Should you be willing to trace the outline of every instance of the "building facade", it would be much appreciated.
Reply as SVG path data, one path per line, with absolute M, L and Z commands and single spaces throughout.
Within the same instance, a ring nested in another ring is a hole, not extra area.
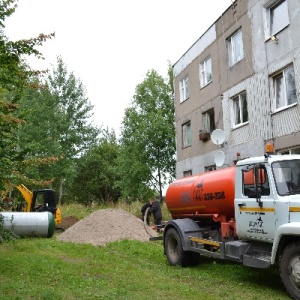
M 176 143 L 177 153 L 176 178 L 178 178 L 216 169 L 215 155 L 218 150 L 222 150 L 225 155 L 224 167 L 234 165 L 238 155 L 243 159 L 251 156 L 264 155 L 266 143 L 272 143 L 277 154 L 300 153 L 300 108 L 299 104 L 300 88 L 300 30 L 300 0 L 236 0 L 186 52 L 173 66 L 175 98 Z M 221 145 L 215 145 L 211 139 L 211 133 L 216 129 L 220 129 L 224 132 L 225 140 Z

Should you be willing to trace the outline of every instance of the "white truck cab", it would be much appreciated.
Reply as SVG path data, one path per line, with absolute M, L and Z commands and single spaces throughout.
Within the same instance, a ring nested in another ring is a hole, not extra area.
M 277 232 L 280 227 L 293 222 L 300 222 L 300 155 L 277 155 L 267 156 L 263 157 L 242 160 L 237 163 L 235 205 L 236 229 L 238 237 L 244 239 L 253 239 L 265 241 L 272 243 L 276 238 Z M 299 227 L 299 224 L 294 225 Z

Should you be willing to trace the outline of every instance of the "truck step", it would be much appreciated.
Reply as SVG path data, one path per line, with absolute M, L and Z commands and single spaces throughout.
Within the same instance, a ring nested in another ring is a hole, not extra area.
M 269 255 L 257 252 L 252 252 L 243 255 L 243 265 L 256 268 L 269 268 L 271 265 L 271 258 Z

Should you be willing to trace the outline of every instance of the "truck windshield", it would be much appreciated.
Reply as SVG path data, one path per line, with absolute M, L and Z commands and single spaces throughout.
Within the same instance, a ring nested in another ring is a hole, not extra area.
M 295 194 L 300 194 L 300 160 L 284 160 L 286 161 L 282 161 L 274 162 L 272 165 L 273 174 L 275 179 L 276 188 L 279 195 L 284 196 Z

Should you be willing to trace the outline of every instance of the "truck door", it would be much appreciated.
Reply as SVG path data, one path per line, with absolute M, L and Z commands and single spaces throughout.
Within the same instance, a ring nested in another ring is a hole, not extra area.
M 276 220 L 275 213 L 275 204 L 273 192 L 270 188 L 268 174 L 267 170 L 264 164 L 258 164 L 240 168 L 239 169 L 239 174 L 241 179 L 235 184 L 240 184 L 241 188 L 238 190 L 241 192 L 236 194 L 235 205 L 235 211 L 237 231 L 239 238 L 267 240 L 272 241 L 275 231 Z

